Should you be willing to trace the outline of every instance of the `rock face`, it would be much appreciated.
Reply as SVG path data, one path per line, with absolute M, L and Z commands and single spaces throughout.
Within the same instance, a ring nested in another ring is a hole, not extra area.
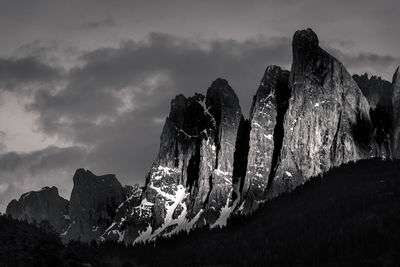
M 400 67 L 398 67 L 393 77 L 393 83 L 392 81 L 393 89 L 392 101 L 393 115 L 393 123 L 392 142 L 393 158 L 398 159 L 400 158 L 400 73 L 399 69 Z
M 171 103 L 170 113 L 165 123 L 161 137 L 159 153 L 146 179 L 146 183 L 139 205 L 130 209 L 128 216 L 118 218 L 110 229 L 105 233 L 104 237 L 116 239 L 123 235 L 124 242 L 129 243 L 150 239 L 158 235 L 168 235 L 183 230 L 188 230 L 195 226 L 224 224 L 227 217 L 226 213 L 232 211 L 227 207 L 232 205 L 231 196 L 233 191 L 232 176 L 234 165 L 234 156 L 237 134 L 240 123 L 243 119 L 237 96 L 225 79 L 216 79 L 208 90 L 206 97 L 200 94 L 187 98 L 179 94 Z
M 86 242 L 99 238 L 104 231 L 109 227 L 116 213 L 117 207 L 125 200 L 126 192 L 114 175 L 97 176 L 87 170 L 82 169 L 78 169 L 73 178 L 74 186 L 71 195 L 69 206 L 69 213 L 71 222 L 66 231 L 62 235 L 65 240 L 80 240 Z
M 295 32 L 293 40 L 293 62 L 290 77 L 289 85 L 291 92 L 291 97 L 289 101 L 289 107 L 284 120 L 284 134 L 281 161 L 268 193 L 268 199 L 282 192 L 289 191 L 309 178 L 325 172 L 331 168 L 347 162 L 367 158 L 371 155 L 371 130 L 372 126 L 369 114 L 369 104 L 352 78 L 341 63 L 319 47 L 318 36 L 310 29 Z
M 141 229 L 141 222 L 146 222 L 146 215 L 142 208 L 144 207 L 144 205 L 140 206 L 142 193 L 143 193 L 143 188 L 137 184 L 127 190 L 126 195 L 126 200 L 121 203 L 116 209 L 116 213 L 111 224 L 104 232 L 101 236 L 99 240 L 112 240 L 120 242 L 133 243 L 135 239 L 130 239 L 133 235 L 128 233 L 134 233 Z
M 257 208 L 260 203 L 264 201 L 269 179 L 274 176 L 282 143 L 283 127 L 283 118 L 288 106 L 288 101 L 290 97 L 290 91 L 288 86 L 289 72 L 282 69 L 276 66 L 269 66 L 266 70 L 256 94 L 253 99 L 253 102 L 250 113 L 250 118 L 251 128 L 249 142 L 249 148 L 247 166 L 247 172 L 244 178 L 243 186 L 240 190 L 242 194 L 243 203 L 240 209 L 243 213 L 247 214 L 252 212 Z
M 373 76 L 369 79 L 367 74 L 362 75 L 353 75 L 353 78 L 357 83 L 359 87 L 368 101 L 370 106 L 370 115 L 373 126 L 374 145 L 375 145 L 374 149 L 376 152 L 376 156 L 384 158 L 391 158 L 391 151 L 392 149 L 391 138 L 393 114 L 392 109 L 392 99 L 393 89 L 391 83 L 382 79 L 379 77 Z
M 202 140 L 202 145 L 200 149 L 199 181 L 197 185 L 192 191 L 194 193 L 200 193 L 200 198 L 196 197 L 193 207 L 194 211 L 193 216 L 203 209 L 204 213 L 200 220 L 200 225 L 203 218 L 204 224 L 215 225 L 226 224 L 223 220 L 229 211 L 230 202 L 231 195 L 233 192 L 232 179 L 234 167 L 234 155 L 237 136 L 240 124 L 243 118 L 238 98 L 225 79 L 216 79 L 207 91 L 206 104 L 206 108 L 215 120 L 216 126 L 212 133 Z M 211 157 L 216 160 L 209 161 Z
M 18 201 L 13 199 L 8 205 L 5 213 L 16 219 L 25 220 L 32 223 L 33 221 L 40 222 L 46 220 L 50 223 L 57 232 L 61 232 L 64 231 L 69 222 L 68 211 L 68 201 L 60 196 L 59 196 L 57 187 L 44 187 L 38 191 L 33 191 L 23 194 Z

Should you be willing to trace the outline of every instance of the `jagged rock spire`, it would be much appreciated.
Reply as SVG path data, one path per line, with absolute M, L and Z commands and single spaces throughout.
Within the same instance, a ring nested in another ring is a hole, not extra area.
M 283 120 L 287 107 L 290 94 L 288 84 L 289 72 L 277 66 L 268 66 L 262 79 L 256 94 L 253 99 L 250 115 L 250 124 L 251 128 L 249 140 L 249 148 L 247 166 L 247 171 L 244 177 L 243 186 L 240 190 L 242 199 L 240 210 L 246 214 L 250 213 L 256 209 L 260 203 L 264 201 L 267 188 L 270 176 L 274 176 L 274 172 L 277 163 L 283 137 Z
M 284 191 L 289 191 L 309 178 L 325 172 L 331 168 L 347 162 L 367 158 L 371 155 L 371 123 L 369 115 L 369 104 L 350 75 L 341 63 L 318 46 L 318 39 L 315 33 L 310 29 L 298 31 L 294 34 L 292 45 L 293 49 L 293 62 L 290 75 L 290 83 L 291 97 L 289 101 L 289 107 L 284 119 L 284 136 L 280 163 L 267 197 L 272 197 Z

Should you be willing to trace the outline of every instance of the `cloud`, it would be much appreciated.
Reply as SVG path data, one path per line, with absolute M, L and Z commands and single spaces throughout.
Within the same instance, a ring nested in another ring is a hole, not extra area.
M 44 131 L 51 133 L 63 133 L 68 136 L 72 133 L 69 128 L 84 127 L 95 124 L 100 121 L 111 122 L 123 113 L 130 110 L 159 109 L 160 117 L 167 112 L 169 100 L 177 93 L 182 93 L 190 95 L 196 92 L 205 92 L 211 81 L 220 76 L 228 78 L 242 99 L 247 110 L 251 97 L 256 88 L 265 67 L 270 64 L 279 64 L 288 66 L 290 61 L 290 41 L 286 38 L 270 40 L 257 39 L 240 42 L 232 40 L 201 41 L 179 38 L 168 34 L 152 33 L 146 42 L 126 41 L 116 48 L 103 48 L 82 55 L 80 59 L 84 62 L 83 66 L 72 69 L 69 75 L 69 84 L 65 89 L 54 95 L 45 90 L 37 93 L 36 100 L 29 108 L 42 114 L 41 121 Z
M 341 57 L 343 61 L 349 68 L 362 71 L 363 70 L 368 71 L 371 73 L 394 73 L 395 68 L 400 64 L 400 58 L 398 58 L 386 55 L 382 55 L 371 53 L 361 53 L 354 56 L 345 55 Z
M 95 21 L 93 21 L 85 23 L 82 24 L 82 28 L 89 29 L 93 29 L 107 27 L 113 27 L 117 26 L 117 23 L 111 17 L 107 17 L 107 18 Z
M 375 75 L 381 73 L 384 75 L 383 78 L 390 80 L 391 76 L 394 72 L 396 68 L 400 63 L 400 58 L 392 56 L 376 54 L 377 53 L 363 52 L 354 54 L 346 53 L 339 49 L 330 47 L 328 45 L 328 51 L 337 58 L 348 68 L 350 72 L 359 74 L 366 72 Z
M 0 90 L 13 91 L 13 90 L 20 91 L 27 86 L 40 86 L 54 82 L 58 82 L 63 76 L 62 69 L 55 67 L 49 65 L 40 61 L 34 57 L 29 56 L 27 57 L 17 58 L 13 57 L 7 58 L 0 58 Z
M 11 199 L 18 198 L 22 193 L 33 190 L 37 190 L 46 185 L 54 185 L 58 187 L 61 195 L 68 198 L 73 185 L 72 178 L 75 170 L 80 167 L 85 167 L 86 150 L 81 147 L 69 147 L 65 148 L 53 147 L 28 153 L 19 153 L 11 152 L 0 155 L 0 175 L 1 179 L 0 186 L 0 211 L 5 211 L 5 207 Z
M 5 131 L 1 131 L 0 129 L 0 153 L 5 152 L 7 150 L 7 146 L 5 144 L 5 140 L 7 136 L 6 132 Z

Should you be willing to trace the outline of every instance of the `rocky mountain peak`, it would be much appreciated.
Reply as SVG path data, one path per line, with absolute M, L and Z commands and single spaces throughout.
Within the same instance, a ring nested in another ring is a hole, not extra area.
M 227 80 L 220 77 L 218 78 L 212 82 L 211 86 L 209 87 L 212 88 L 223 90 L 229 88 L 231 89 Z
M 361 75 L 356 75 L 358 74 L 353 75 L 353 78 L 357 83 L 363 94 L 367 99 L 372 109 L 376 109 L 377 106 L 383 106 L 391 109 L 392 85 L 391 83 L 379 77 L 372 75 L 370 78 L 366 72 L 365 74 Z
M 171 119 L 178 127 L 182 127 L 182 126 L 184 122 L 184 115 L 186 111 L 187 105 L 187 99 L 184 95 L 180 94 L 179 93 L 171 102 L 171 107 L 169 115 L 169 119 Z
M 307 61 L 312 58 L 315 53 L 319 48 L 319 42 L 318 38 L 316 34 L 312 29 L 308 28 L 304 30 L 302 30 L 296 31 L 293 37 L 292 44 L 293 58 L 301 60 L 302 59 L 306 61 Z
M 206 101 L 207 107 L 211 107 L 211 110 L 215 110 L 222 105 L 229 109 L 240 109 L 239 100 L 236 94 L 229 84 L 227 80 L 219 78 L 213 81 L 207 92 Z M 216 118 L 218 114 L 211 112 Z
M 60 232 L 64 230 L 68 223 L 68 201 L 60 196 L 59 197 L 58 190 L 55 186 L 49 187 L 47 186 L 37 191 L 32 191 L 22 194 L 18 201 L 16 200 L 11 201 L 7 207 L 6 213 L 14 218 L 24 220 L 26 219 L 29 222 L 37 221 L 38 222 L 45 220 L 49 221 L 56 231 Z
M 392 101 L 393 87 L 391 83 L 379 77 L 372 75 L 370 78 L 366 72 L 365 74 L 361 75 L 353 74 L 353 78 L 368 101 L 370 108 L 370 115 L 373 126 L 374 148 L 376 155 L 387 158 L 391 156 L 391 138 L 393 113 L 392 110 Z
M 74 185 L 87 184 L 102 183 L 106 183 L 110 185 L 116 185 L 117 187 L 121 185 L 114 174 L 110 174 L 99 176 L 97 176 L 90 171 L 91 170 L 86 170 L 82 168 L 78 168 L 80 169 L 77 169 L 73 177 L 73 179 Z
M 274 175 L 278 160 L 282 144 L 283 134 L 283 124 L 284 116 L 288 106 L 288 101 L 290 97 L 290 92 L 288 84 L 289 75 L 289 71 L 283 70 L 280 67 L 272 65 L 267 67 L 256 94 L 253 99 L 250 115 L 250 123 L 251 129 L 249 135 L 249 144 L 247 160 L 247 166 L 243 183 L 242 194 L 242 203 L 240 207 L 240 211 L 245 214 L 251 213 L 264 201 L 266 192 L 271 179 Z
M 73 178 L 74 186 L 71 195 L 69 207 L 69 213 L 71 222 L 67 230 L 63 234 L 64 240 L 79 239 L 82 241 L 88 241 L 97 239 L 111 223 L 115 215 L 117 207 L 126 199 L 126 192 L 114 175 L 110 174 L 109 175 L 97 176 L 88 170 L 78 169 Z
M 318 46 L 318 37 L 311 29 L 295 32 L 293 40 L 293 60 L 289 85 L 291 92 L 288 109 L 285 115 L 284 124 L 284 136 L 280 162 L 269 192 L 269 197 L 276 196 L 280 192 L 289 191 L 309 178 L 325 172 L 331 168 L 347 162 L 371 157 L 371 143 L 372 125 L 369 113 L 370 109 L 368 102 L 349 73 L 339 61 Z
M 287 101 L 290 95 L 288 84 L 288 79 L 290 72 L 286 70 L 283 70 L 280 66 L 272 65 L 267 67 L 264 74 L 259 87 L 253 100 L 253 105 L 257 103 L 262 99 L 269 95 L 273 94 L 277 97 Z M 252 114 L 252 109 L 251 112 Z

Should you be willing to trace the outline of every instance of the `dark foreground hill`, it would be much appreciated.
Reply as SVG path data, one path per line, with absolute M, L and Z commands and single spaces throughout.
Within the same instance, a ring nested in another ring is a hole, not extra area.
M 4 217 L 0 218 L 0 262 L 5 266 L 132 266 L 136 264 L 158 266 L 174 266 L 181 265 L 202 266 L 206 265 L 273 266 L 400 266 L 400 161 L 368 160 L 350 164 L 331 170 L 322 177 L 314 178 L 291 193 L 286 193 L 266 203 L 253 216 L 233 218 L 225 229 L 199 230 L 169 239 L 160 239 L 156 243 L 127 247 L 111 242 L 107 242 L 99 246 L 94 243 L 87 245 L 76 242 L 69 243 L 66 247 L 62 246 L 57 236 L 42 229 Z M 42 263 L 38 265 L 29 264 L 36 261 Z

